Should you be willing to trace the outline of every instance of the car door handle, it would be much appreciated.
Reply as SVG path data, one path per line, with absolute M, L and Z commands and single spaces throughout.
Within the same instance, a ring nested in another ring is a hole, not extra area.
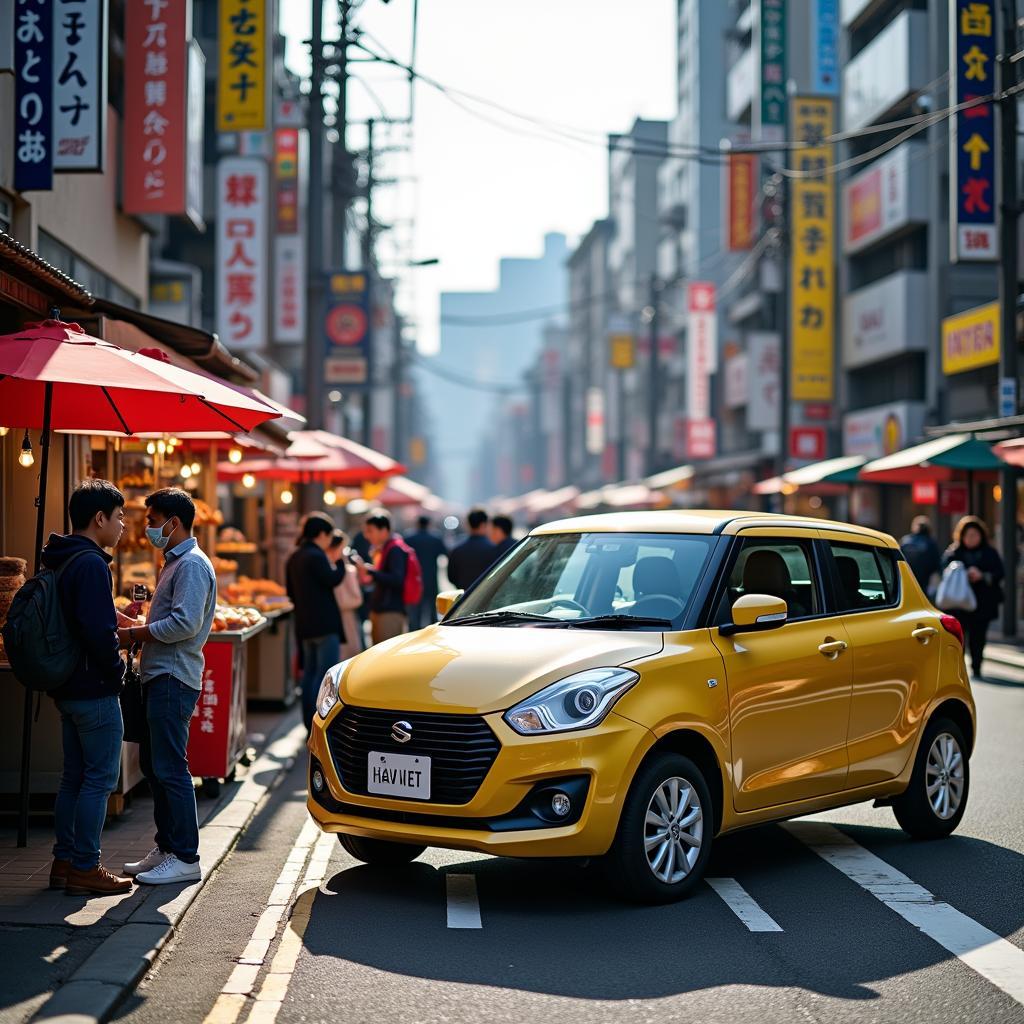
M 820 653 L 829 658 L 835 658 L 843 651 L 847 649 L 848 645 L 846 641 L 826 638 L 825 642 L 818 645 L 818 649 Z
M 921 626 L 916 628 L 912 631 L 911 636 L 923 644 L 926 644 L 930 638 L 936 635 L 938 631 L 935 627 L 929 626 Z

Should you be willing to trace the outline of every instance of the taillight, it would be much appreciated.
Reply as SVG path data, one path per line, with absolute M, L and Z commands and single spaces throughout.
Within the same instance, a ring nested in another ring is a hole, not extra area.
M 941 624 L 945 629 L 957 639 L 962 647 L 964 644 L 964 635 L 962 626 L 959 620 L 955 617 L 951 615 L 941 615 Z

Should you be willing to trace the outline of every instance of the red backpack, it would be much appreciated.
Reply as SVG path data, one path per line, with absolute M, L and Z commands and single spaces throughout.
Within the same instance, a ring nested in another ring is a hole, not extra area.
M 422 568 L 415 552 L 405 542 L 401 537 L 393 536 L 381 553 L 381 565 L 385 562 L 392 546 L 396 546 L 405 553 L 407 559 L 405 576 L 403 586 L 403 603 L 407 606 L 419 604 L 423 598 L 424 588 Z

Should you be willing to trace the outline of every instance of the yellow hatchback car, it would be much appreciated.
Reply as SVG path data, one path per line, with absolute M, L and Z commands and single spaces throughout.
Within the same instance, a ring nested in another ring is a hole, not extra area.
M 637 901 L 667 902 L 689 894 L 703 873 L 716 834 L 867 800 L 892 807 L 900 825 L 915 838 L 940 838 L 955 830 L 966 808 L 976 721 L 958 621 L 928 603 L 892 537 L 854 525 L 746 512 L 672 511 L 596 515 L 538 527 L 468 590 L 439 596 L 440 624 L 385 642 L 333 668 L 323 680 L 309 746 L 309 811 L 323 830 L 337 833 L 346 851 L 366 863 L 401 864 L 434 846 L 524 857 L 605 858 L 612 878 Z

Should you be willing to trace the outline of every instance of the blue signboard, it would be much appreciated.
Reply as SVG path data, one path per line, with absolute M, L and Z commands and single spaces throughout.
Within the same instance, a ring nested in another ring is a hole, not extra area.
M 839 92 L 839 0 L 814 0 L 812 7 L 812 48 L 813 60 L 811 92 L 821 95 L 836 96 Z
M 953 260 L 982 261 L 998 259 L 996 176 L 995 104 L 986 101 L 957 112 L 954 119 L 955 130 L 951 132 L 950 176 L 951 196 L 951 255 Z M 994 3 L 975 0 L 950 0 L 950 17 L 952 103 L 958 105 L 993 94 L 997 88 L 996 57 L 996 12 Z
M 326 274 L 325 301 L 323 327 L 326 352 L 324 378 L 327 384 L 363 386 L 368 382 L 370 343 L 372 328 L 369 289 L 369 274 L 363 271 L 338 270 Z
M 15 122 L 14 154 L 15 158 L 15 190 L 51 190 L 53 171 L 53 38 L 54 20 L 52 0 L 17 0 L 14 10 Z

